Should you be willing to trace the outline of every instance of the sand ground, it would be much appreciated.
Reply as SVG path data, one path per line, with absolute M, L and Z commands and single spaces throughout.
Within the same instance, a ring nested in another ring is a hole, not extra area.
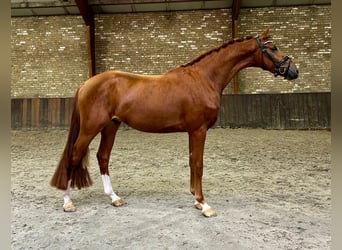
M 330 249 L 331 235 L 330 227 L 331 219 L 331 158 L 330 131 L 285 131 L 250 129 L 211 129 L 208 133 L 205 152 L 204 165 L 203 189 L 206 200 L 217 212 L 219 216 L 212 218 L 205 218 L 193 206 L 193 198 L 189 191 L 188 143 L 186 133 L 162 134 L 149 134 L 131 130 L 119 130 L 112 154 L 110 172 L 114 190 L 126 201 L 126 205 L 118 208 L 111 206 L 110 199 L 104 194 L 95 154 L 99 143 L 99 136 L 90 145 L 90 171 L 94 184 L 90 188 L 79 190 L 72 190 L 71 196 L 77 208 L 76 213 L 64 213 L 62 209 L 63 200 L 61 191 L 51 187 L 49 182 L 62 152 L 67 138 L 67 130 L 27 131 L 12 131 L 11 155 L 12 159 L 11 174 L 12 211 L 11 222 L 11 249 L 235 249 Z

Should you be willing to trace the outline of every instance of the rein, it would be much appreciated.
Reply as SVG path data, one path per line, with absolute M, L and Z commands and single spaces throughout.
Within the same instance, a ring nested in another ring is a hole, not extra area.
M 271 42 L 272 41 L 267 41 L 264 43 L 261 42 L 258 36 L 256 36 L 256 39 L 259 46 L 262 51 L 263 54 L 267 56 L 268 60 L 269 58 L 275 66 L 275 69 L 274 76 L 283 75 L 285 79 L 290 67 L 291 61 L 290 57 L 286 55 L 286 56 L 282 58 L 279 62 L 274 61 L 274 60 L 270 54 L 268 53 L 266 48 L 265 47 L 266 44 Z M 288 66 L 287 67 L 283 67 L 282 65 L 289 60 Z M 282 69 L 284 70 L 281 70 Z

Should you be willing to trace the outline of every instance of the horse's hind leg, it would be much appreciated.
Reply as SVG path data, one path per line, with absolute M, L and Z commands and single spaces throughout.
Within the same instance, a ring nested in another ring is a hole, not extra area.
M 97 155 L 97 157 L 100 169 L 101 176 L 105 193 L 111 198 L 113 206 L 120 206 L 124 205 L 124 201 L 120 197 L 116 195 L 112 188 L 111 182 L 110 180 L 108 167 L 109 163 L 110 155 L 114 142 L 117 131 L 121 122 L 115 121 L 109 123 L 105 126 L 101 132 L 101 140 Z
M 76 187 L 80 183 L 91 185 L 92 183 L 90 178 L 86 169 L 89 163 L 88 164 L 89 155 L 89 151 L 88 147 L 90 143 L 94 136 L 85 136 L 84 134 L 80 133 L 73 148 L 72 154 L 71 165 L 68 175 L 69 178 L 67 188 L 66 190 L 63 190 L 63 195 L 64 201 L 63 210 L 66 212 L 73 212 L 77 210 L 73 203 L 71 199 L 70 194 L 71 187 L 75 186 L 75 183 L 72 183 L 76 181 Z M 76 173 L 76 180 L 74 177 Z M 87 179 L 86 181 L 83 179 Z

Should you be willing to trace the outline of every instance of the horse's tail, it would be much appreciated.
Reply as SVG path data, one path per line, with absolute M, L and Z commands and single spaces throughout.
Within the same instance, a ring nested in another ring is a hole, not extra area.
M 76 186 L 80 189 L 92 185 L 92 181 L 89 174 L 87 168 L 89 160 L 89 148 L 87 148 L 86 152 L 79 162 L 77 166 L 71 167 L 72 155 L 73 148 L 76 141 L 78 137 L 80 128 L 80 116 L 78 106 L 77 104 L 78 100 L 78 89 L 74 99 L 73 113 L 72 111 L 71 123 L 68 136 L 67 142 L 63 153 L 58 165 L 52 178 L 50 182 L 51 186 L 54 186 L 59 189 L 66 190 L 68 186 L 69 179 L 71 179 L 71 188 Z

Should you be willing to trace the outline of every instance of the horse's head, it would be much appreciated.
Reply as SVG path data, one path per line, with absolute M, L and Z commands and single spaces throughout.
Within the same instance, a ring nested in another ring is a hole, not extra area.
M 261 56 L 261 66 L 262 68 L 271 72 L 276 76 L 280 75 L 284 77 L 284 78 L 288 80 L 292 80 L 297 78 L 299 73 L 297 68 L 289 56 L 285 55 L 281 50 L 274 45 L 267 35 L 269 30 L 267 29 L 260 35 L 256 36 L 256 40 L 261 51 L 262 51 Z

